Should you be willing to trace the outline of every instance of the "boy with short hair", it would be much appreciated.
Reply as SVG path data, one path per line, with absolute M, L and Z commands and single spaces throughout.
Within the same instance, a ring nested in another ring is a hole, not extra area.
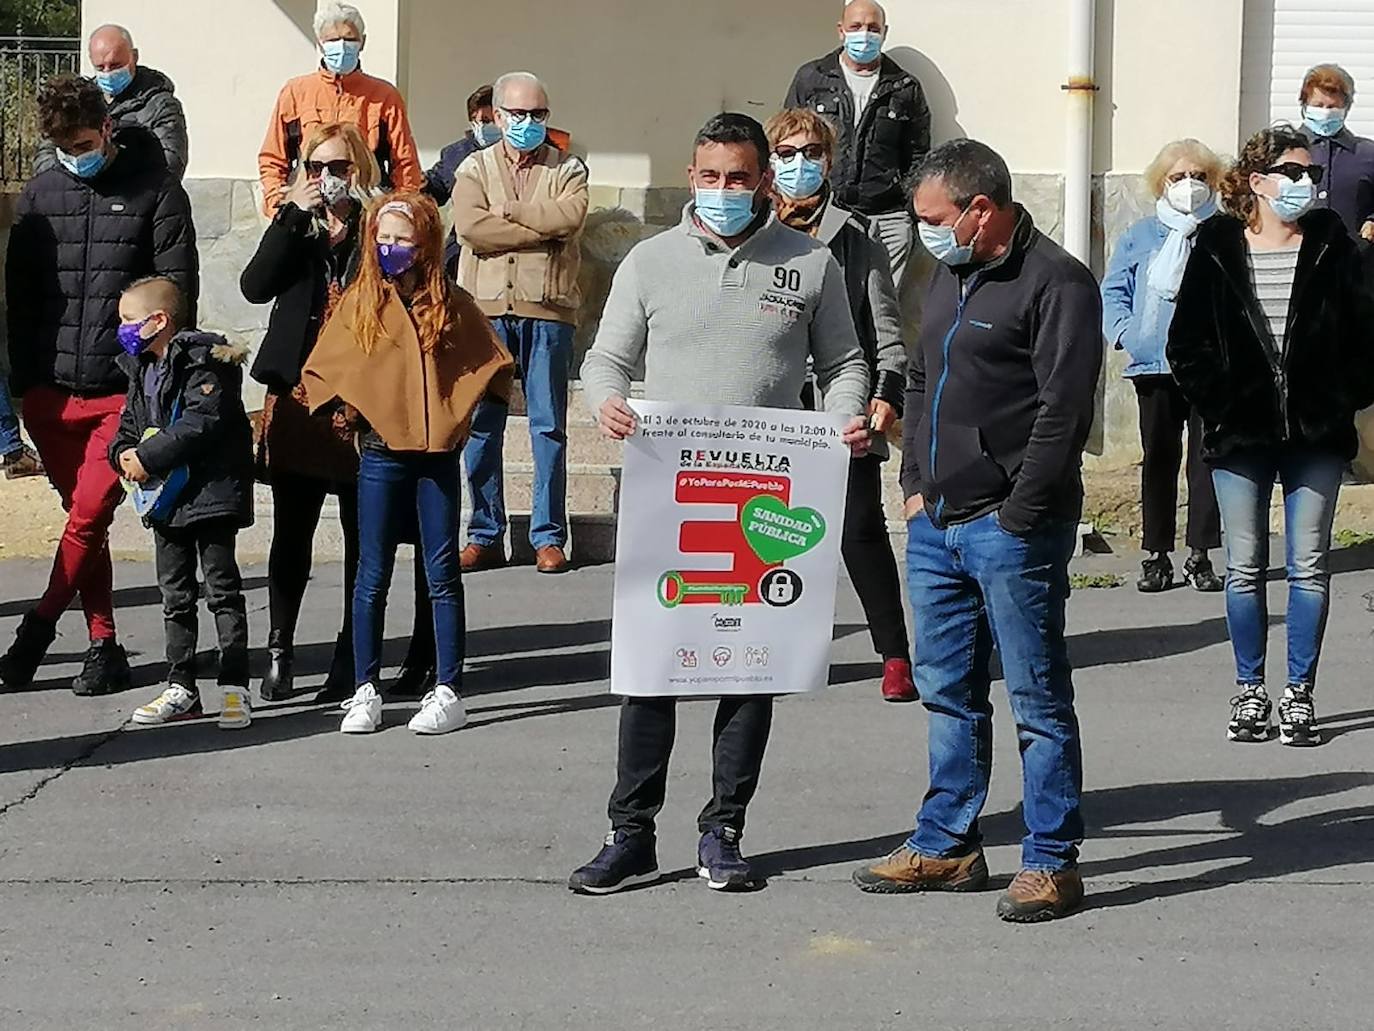
M 252 524 L 252 435 L 240 392 L 247 348 L 232 346 L 222 336 L 184 328 L 187 304 L 177 285 L 166 277 L 148 277 L 131 284 L 120 297 L 118 338 L 123 352 L 117 360 L 130 381 L 125 406 L 108 458 L 131 490 L 154 534 L 156 569 L 164 604 L 168 681 L 158 698 L 134 711 L 133 722 L 153 725 L 203 714 L 195 680 L 198 582 L 197 564 L 204 578 L 206 599 L 218 631 L 222 729 L 249 725 L 247 619 L 235 549 L 237 531 Z

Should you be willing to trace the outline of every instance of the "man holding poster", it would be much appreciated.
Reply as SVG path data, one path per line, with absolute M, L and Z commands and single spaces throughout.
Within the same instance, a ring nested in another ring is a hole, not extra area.
M 744 623 L 803 601 L 807 589 L 832 592 L 838 557 L 826 528 L 839 526 L 846 472 L 844 445 L 859 454 L 867 450 L 868 373 L 850 314 L 841 272 L 825 246 L 777 222 L 767 198 L 769 146 L 761 124 L 746 115 L 725 113 L 712 118 L 697 135 L 689 177 L 695 193 L 676 228 L 635 246 L 616 273 L 595 342 L 582 367 L 583 388 L 606 436 L 635 439 L 627 450 L 626 477 L 649 484 L 654 461 L 673 460 L 666 487 L 679 507 L 703 504 L 702 514 L 730 513 L 721 523 L 682 521 L 675 549 L 668 549 L 645 609 L 681 612 L 684 628 L 699 617 Z M 715 890 L 746 889 L 755 881 L 738 847 L 747 805 L 756 790 L 771 723 L 773 694 L 814 688 L 814 662 L 787 655 L 788 665 L 776 667 L 765 636 L 716 645 L 704 627 L 696 640 L 626 638 L 619 581 L 613 649 L 613 690 L 626 696 L 621 710 L 617 781 L 608 809 L 612 828 L 599 855 L 571 875 L 569 888 L 581 894 L 605 894 L 658 878 L 654 821 L 664 799 L 679 695 L 720 694 L 713 734 L 713 797 L 699 817 L 698 871 Z M 620 556 L 652 549 L 653 517 L 637 516 L 627 496 L 620 519 Z M 828 416 L 798 411 L 809 358 L 820 386 Z M 639 415 L 627 402 L 633 374 L 643 363 L 647 403 Z M 678 569 L 672 563 L 689 553 L 700 553 L 709 572 Z M 834 593 L 822 635 L 828 648 Z M 641 579 L 618 564 L 618 581 Z M 831 583 L 819 582 L 828 561 Z

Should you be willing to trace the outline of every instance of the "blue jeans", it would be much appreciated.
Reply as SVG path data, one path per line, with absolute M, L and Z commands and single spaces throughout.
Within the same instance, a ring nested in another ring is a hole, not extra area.
M 1250 452 L 1230 457 L 1214 465 L 1213 478 L 1221 514 L 1227 563 L 1226 592 L 1227 621 L 1235 656 L 1238 683 L 1249 685 L 1264 683 L 1268 622 L 1266 585 L 1269 563 L 1269 506 L 1275 480 L 1281 484 L 1284 497 L 1286 564 L 1289 589 L 1287 619 L 1288 683 L 1313 687 L 1328 614 L 1329 571 L 1328 563 L 1335 507 L 1345 463 L 1337 456 L 1293 447 L 1276 453 Z
M 566 420 L 574 325 L 549 320 L 504 316 L 492 320 L 493 327 L 516 361 L 526 398 L 534 471 L 530 542 L 534 548 L 565 545 L 567 541 L 566 488 Z M 507 525 L 503 484 L 503 451 L 508 405 L 483 401 L 473 415 L 470 436 L 463 453 L 472 507 L 468 536 L 470 543 L 491 547 L 503 538 Z
M 459 556 L 460 476 L 456 454 L 405 453 L 365 448 L 361 457 L 358 481 L 359 560 L 352 603 L 356 682 L 376 684 L 380 675 L 386 601 L 395 563 L 396 548 L 419 517 L 420 548 L 433 611 L 437 681 L 459 692 L 464 654 L 465 615 Z
M 930 784 L 907 847 L 934 858 L 965 854 L 982 841 L 977 821 L 986 801 L 992 766 L 991 658 L 994 644 L 999 652 L 1019 739 L 1023 779 L 1023 811 L 1027 832 L 1022 843 L 1023 868 L 1055 871 L 1075 864 L 1084 830 L 1081 812 L 1082 756 L 1070 666 L 1065 639 L 1065 607 L 1069 592 L 1068 563 L 1074 549 L 1076 526 L 1056 524 L 1021 538 L 1002 529 L 995 513 L 940 531 L 923 512 L 909 523 L 907 560 L 911 601 L 915 613 L 915 680 L 928 716 Z
M 0 373 L 0 456 L 6 456 L 20 449 L 23 445 L 18 419 L 10 396 L 7 377 Z

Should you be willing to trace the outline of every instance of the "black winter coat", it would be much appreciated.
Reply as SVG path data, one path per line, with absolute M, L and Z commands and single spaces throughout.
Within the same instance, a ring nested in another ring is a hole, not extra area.
M 841 204 L 868 216 L 904 210 L 909 205 L 902 183 L 930 149 L 931 117 L 921 84 L 887 56 L 881 57 L 879 80 L 857 127 L 854 122 L 854 101 L 840 65 L 840 48 L 830 54 L 799 68 L 784 102 L 785 108 L 809 108 L 827 117 L 835 125 L 839 138 L 830 180 Z
M 344 266 L 339 272 L 343 286 L 353 281 L 359 265 L 358 228 L 356 221 L 346 241 L 332 253 L 326 234 L 311 235 L 313 216 L 288 202 L 280 206 L 253 256 L 241 274 L 241 291 L 246 300 L 255 304 L 273 302 L 268 327 L 251 371 L 253 378 L 277 393 L 287 393 L 299 382 L 301 370 L 317 339 L 327 302 L 329 284 L 334 272 L 334 262 L 342 258 Z
M 1181 285 L 1166 351 L 1175 380 L 1204 421 L 1204 457 L 1213 462 L 1242 451 L 1302 444 L 1350 460 L 1358 450 L 1354 413 L 1374 402 L 1374 308 L 1360 251 L 1335 211 L 1320 209 L 1309 212 L 1298 222 L 1303 231 L 1285 339 L 1274 346 L 1254 294 L 1243 222 L 1230 216 L 1219 216 L 1202 223 Z
M 175 86 L 165 74 L 151 68 L 140 66 L 129 86 L 109 103 L 108 113 L 116 128 L 139 127 L 148 130 L 159 140 L 168 168 L 178 180 L 183 178 L 189 159 L 189 143 L 185 114 L 181 103 L 175 96 Z M 51 141 L 45 139 L 41 142 L 33 163 L 33 171 L 37 173 L 58 167 L 55 148 Z
M 143 435 L 152 425 L 142 376 L 148 359 L 121 353 L 119 361 L 129 380 L 125 407 L 108 453 L 112 466 L 120 472 L 119 455 L 133 447 L 146 471 L 154 478 L 162 478 L 180 466 L 188 466 L 189 478 L 165 524 L 176 529 L 209 519 L 232 518 L 242 528 L 253 524 L 253 472 L 252 429 L 242 401 L 243 364 L 247 356 L 247 347 L 231 345 L 220 335 L 188 331 L 177 334 L 168 345 L 169 373 L 163 381 L 158 406 L 169 418 L 179 397 L 183 409 L 174 423 L 143 440 Z
M 118 153 L 99 175 L 84 181 L 60 167 L 38 174 L 25 185 L 18 202 L 6 262 L 11 388 L 17 395 L 40 383 L 88 397 L 124 393 L 127 382 L 115 359 L 121 353 L 116 337 L 119 295 L 132 280 L 155 273 L 172 278 L 186 295 L 189 325 L 193 325 L 199 278 L 195 233 L 189 201 L 179 181 L 168 173 L 157 140 L 145 130 L 127 127 L 114 133 Z

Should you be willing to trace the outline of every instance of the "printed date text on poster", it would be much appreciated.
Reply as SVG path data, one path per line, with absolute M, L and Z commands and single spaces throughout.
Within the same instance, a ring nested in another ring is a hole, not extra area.
M 634 401 L 641 427 L 626 443 L 619 512 L 612 640 L 611 692 L 630 696 L 675 696 L 788 693 L 821 689 L 827 682 L 849 452 L 841 439 L 844 417 L 801 411 Z

